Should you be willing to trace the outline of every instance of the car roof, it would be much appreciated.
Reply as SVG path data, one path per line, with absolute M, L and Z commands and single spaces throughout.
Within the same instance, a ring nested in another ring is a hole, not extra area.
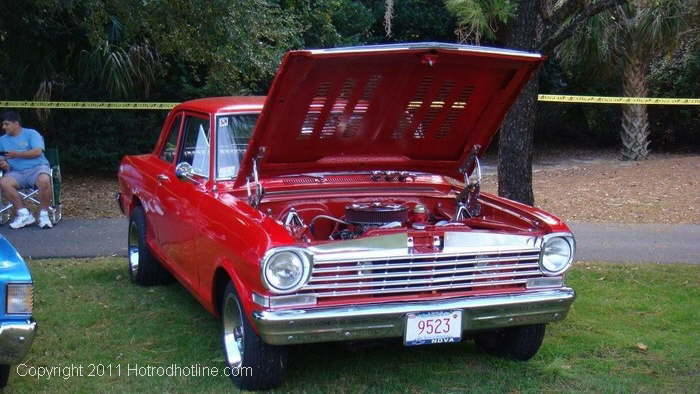
M 228 96 L 226 97 L 216 97 L 197 99 L 184 102 L 177 105 L 173 110 L 190 110 L 208 113 L 233 112 L 252 111 L 261 112 L 266 96 Z

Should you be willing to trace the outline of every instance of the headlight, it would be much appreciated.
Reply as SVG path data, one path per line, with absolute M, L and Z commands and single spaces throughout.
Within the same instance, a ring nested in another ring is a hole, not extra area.
M 6 291 L 6 314 L 31 314 L 33 305 L 33 284 L 7 284 Z
M 299 249 L 293 248 L 288 248 L 284 249 L 273 249 L 267 253 L 262 265 L 262 276 L 263 282 L 269 290 L 275 293 L 290 293 L 298 289 L 306 283 L 310 274 L 310 263 L 306 254 Z
M 567 233 L 556 233 L 546 235 L 543 241 L 540 262 L 540 267 L 545 275 L 558 275 L 568 269 L 574 257 L 575 247 L 575 242 L 573 236 Z

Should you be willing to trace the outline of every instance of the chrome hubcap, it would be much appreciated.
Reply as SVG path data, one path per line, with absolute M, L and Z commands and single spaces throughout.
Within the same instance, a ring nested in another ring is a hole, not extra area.
M 132 221 L 129 227 L 128 244 L 128 251 L 129 265 L 130 271 L 132 275 L 137 273 L 139 264 L 139 253 L 138 230 L 135 222 Z
M 239 368 L 242 364 L 242 360 L 244 349 L 244 342 L 243 338 L 244 330 L 241 309 L 237 300 L 233 294 L 228 294 L 224 301 L 223 314 L 223 339 L 226 361 L 231 368 Z

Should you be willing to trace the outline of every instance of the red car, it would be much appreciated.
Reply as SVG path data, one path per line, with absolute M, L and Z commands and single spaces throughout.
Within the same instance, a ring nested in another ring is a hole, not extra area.
M 153 153 L 124 157 L 119 170 L 120 206 L 129 219 L 129 274 L 134 283 L 150 285 L 168 281 L 173 275 L 212 313 L 221 317 L 223 351 L 235 385 L 244 389 L 266 389 L 280 385 L 285 367 L 287 345 L 382 338 L 402 338 L 406 346 L 455 342 L 472 337 L 484 351 L 526 361 L 535 354 L 541 345 L 547 323 L 564 319 L 576 294 L 564 284 L 564 275 L 574 259 L 575 241 L 568 227 L 555 217 L 539 209 L 480 192 L 480 157 L 524 84 L 544 59 L 537 54 L 491 48 L 432 43 L 291 51 L 284 58 L 267 97 L 229 97 L 194 100 L 177 105 L 168 115 Z

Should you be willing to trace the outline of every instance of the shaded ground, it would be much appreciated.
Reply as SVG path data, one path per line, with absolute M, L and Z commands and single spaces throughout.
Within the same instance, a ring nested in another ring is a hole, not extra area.
M 544 170 L 534 175 L 534 187 L 537 205 L 570 221 L 633 223 L 642 223 L 695 224 L 700 223 L 700 156 L 680 157 L 657 157 L 646 161 L 633 163 L 616 161 L 612 163 L 598 164 L 563 170 Z
M 648 160 L 637 162 L 625 162 L 618 160 L 616 152 L 578 151 L 549 151 L 536 154 L 534 168 L 534 186 L 536 205 L 568 221 L 633 223 L 700 224 L 700 155 L 669 155 L 655 154 Z M 105 218 L 122 216 L 113 200 L 117 185 L 116 179 L 88 177 L 66 177 L 63 190 L 64 216 L 68 218 Z M 495 159 L 489 156 L 485 161 L 483 190 L 496 193 Z
M 103 218 L 118 217 L 122 216 L 115 201 L 115 194 L 118 189 L 118 184 L 116 178 L 82 177 L 72 177 L 64 175 L 62 190 L 62 194 L 63 213 L 65 218 Z
M 624 162 L 617 159 L 617 155 L 607 151 L 595 157 L 589 152 L 566 152 L 561 156 L 552 158 L 536 157 L 533 172 L 533 185 L 535 196 L 535 204 L 567 221 L 592 222 L 635 223 L 700 224 L 700 155 L 653 155 L 648 160 L 636 162 Z M 484 179 L 483 190 L 495 193 L 497 189 L 496 174 L 487 165 L 487 174 Z

